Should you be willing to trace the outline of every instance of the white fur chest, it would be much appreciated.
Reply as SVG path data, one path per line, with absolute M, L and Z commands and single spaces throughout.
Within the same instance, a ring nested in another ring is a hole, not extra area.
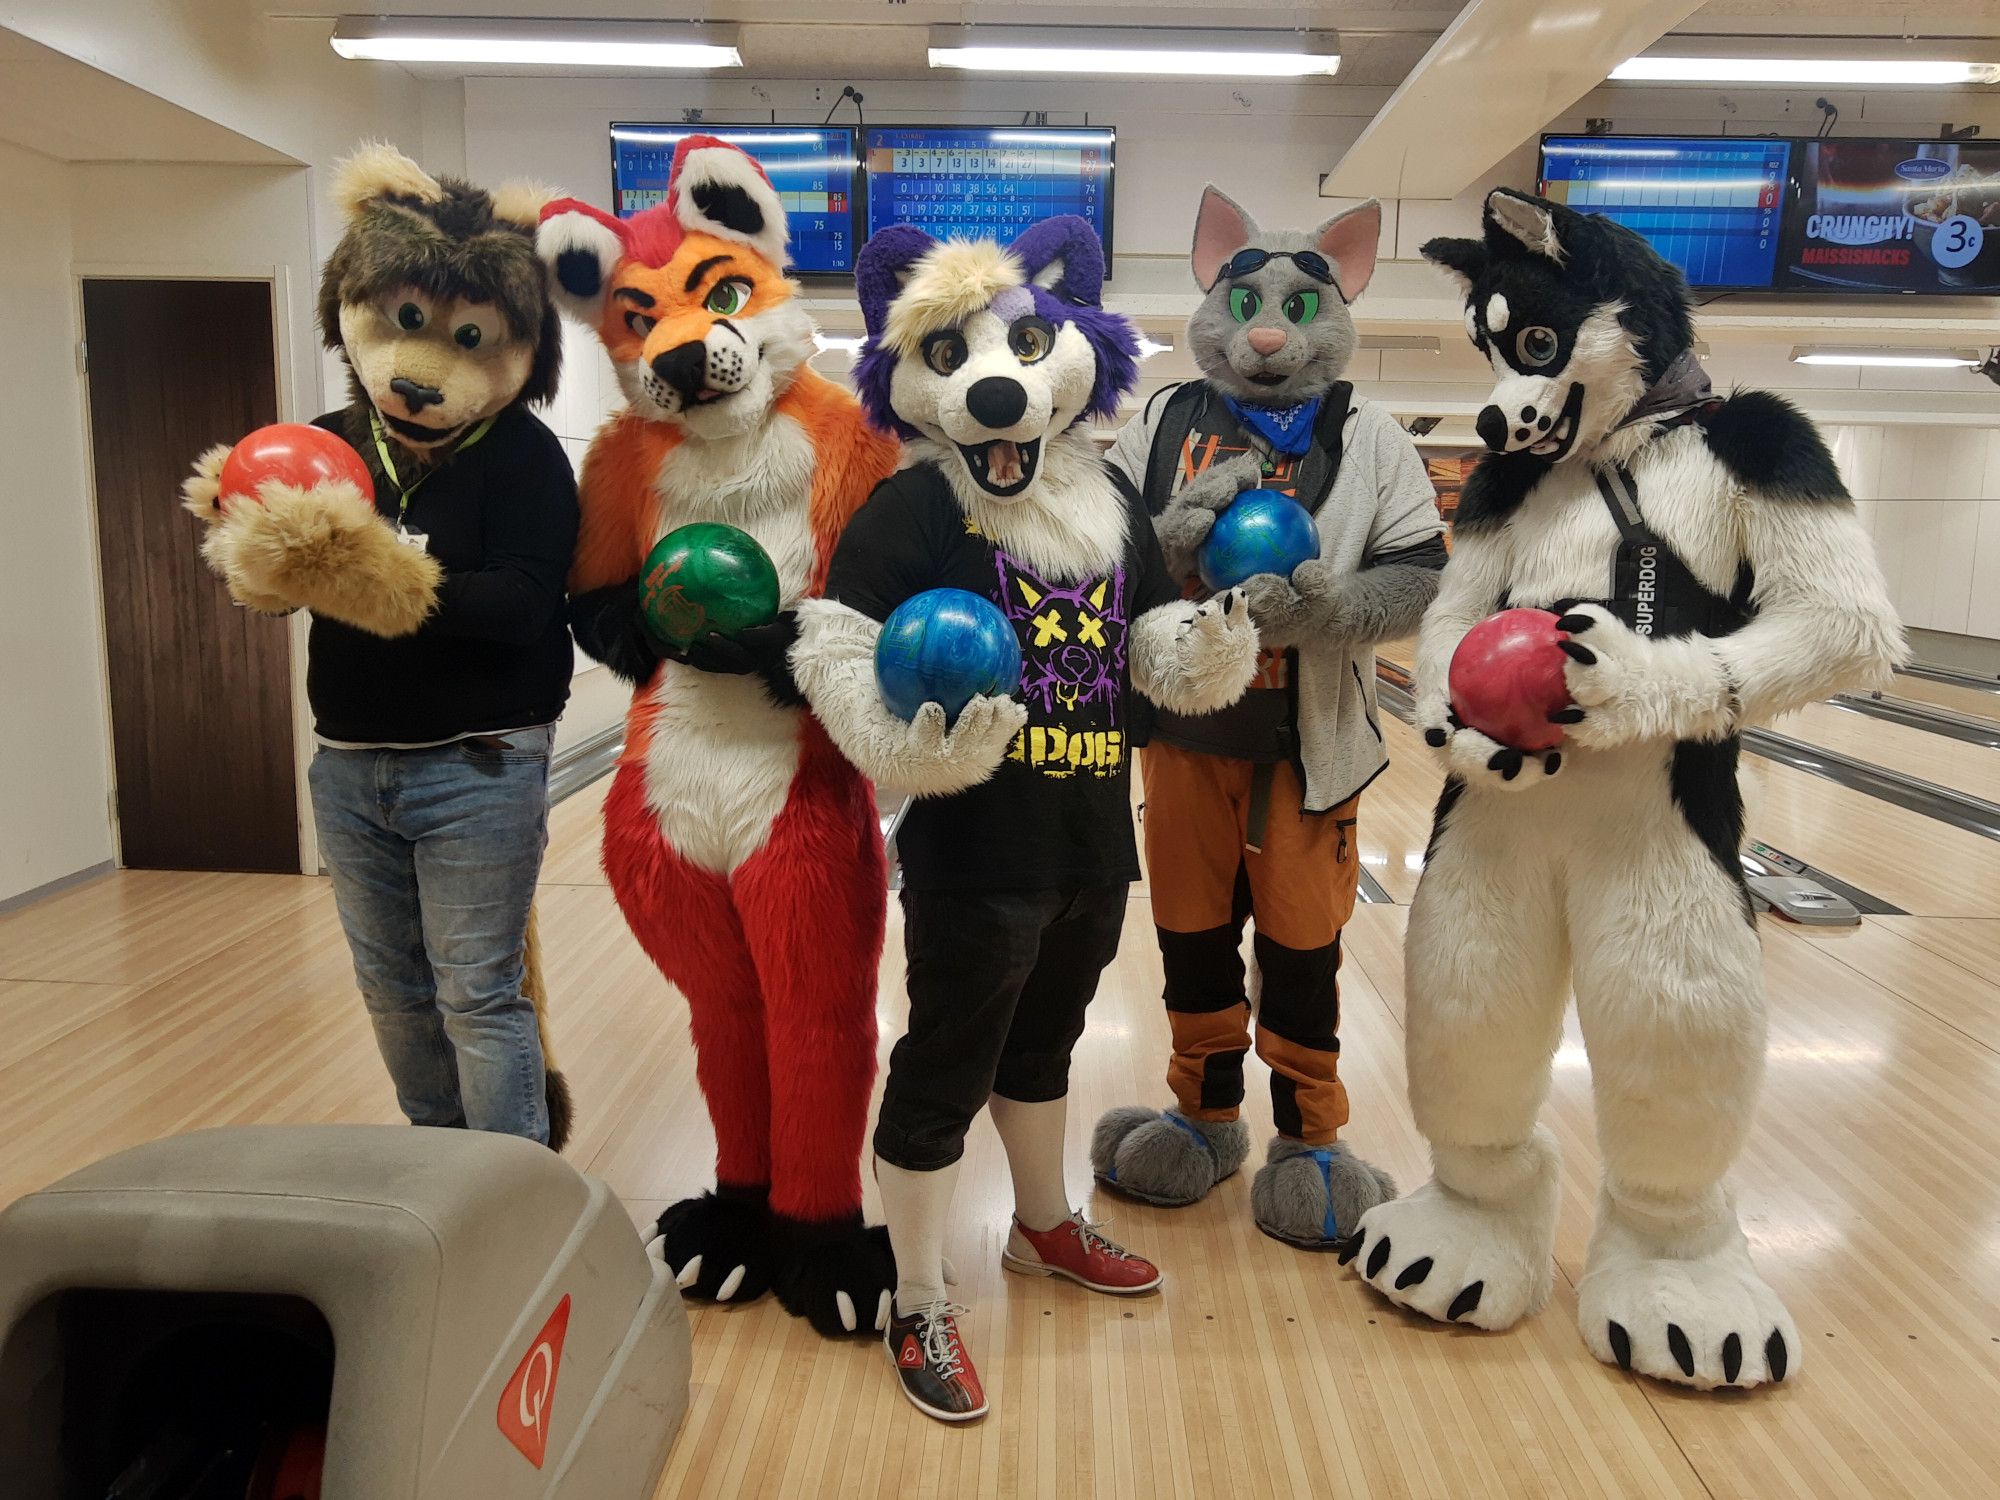
M 1538 606 L 1562 599 L 1601 599 L 1609 595 L 1620 532 L 1591 468 L 1580 461 L 1558 466 L 1528 495 L 1506 525 L 1508 588 L 1513 603 Z M 1736 579 L 1744 548 L 1730 477 L 1696 430 L 1683 427 L 1642 448 L 1629 465 L 1643 522 L 1679 556 L 1701 582 L 1717 593 L 1728 594 Z
M 651 689 L 654 710 L 646 774 L 647 796 L 668 842 L 684 859 L 725 877 L 763 847 L 786 802 L 800 754 L 798 712 L 772 705 L 757 677 L 707 673 L 669 662 Z M 666 458 L 657 485 L 660 502 L 659 535 L 695 521 L 721 521 L 750 532 L 769 553 L 778 573 L 782 606 L 790 607 L 803 596 L 816 559 L 810 521 L 810 496 L 814 457 L 810 440 L 796 421 L 783 415 L 736 439 L 684 442 Z

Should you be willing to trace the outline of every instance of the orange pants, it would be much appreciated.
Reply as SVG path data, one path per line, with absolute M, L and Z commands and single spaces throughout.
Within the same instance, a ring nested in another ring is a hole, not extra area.
M 1358 888 L 1357 797 L 1324 814 L 1306 813 L 1299 777 L 1288 763 L 1268 767 L 1155 743 L 1141 754 L 1144 834 L 1151 898 L 1165 974 L 1165 996 L 1175 1044 L 1168 1079 L 1182 1113 L 1213 1122 L 1237 1118 L 1243 1095 L 1243 1060 L 1252 1044 L 1241 942 L 1245 920 L 1254 920 L 1258 976 L 1255 1048 L 1270 1070 L 1274 1116 L 1279 1133 L 1319 1146 L 1333 1142 L 1348 1118 L 1348 1101 L 1338 1075 L 1340 933 L 1353 910 Z M 1260 769 L 1270 777 L 1262 830 L 1252 830 L 1254 788 Z M 1258 847 L 1247 847 L 1252 831 L 1259 832 Z

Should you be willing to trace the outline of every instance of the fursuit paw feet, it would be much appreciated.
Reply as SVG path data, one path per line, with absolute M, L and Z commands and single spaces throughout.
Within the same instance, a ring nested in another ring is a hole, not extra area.
M 805 1319 L 822 1337 L 878 1336 L 888 1325 L 896 1279 L 895 1262 L 886 1227 L 861 1225 L 858 1220 L 831 1225 L 810 1225 L 779 1221 L 790 1248 L 775 1283 L 780 1302 L 788 1312 Z
M 1666 1246 L 1622 1224 L 1601 1221 L 1578 1292 L 1578 1320 L 1588 1349 L 1599 1361 L 1665 1381 L 1701 1389 L 1746 1388 L 1782 1380 L 1797 1369 L 1803 1347 L 1791 1316 L 1752 1264 L 1741 1231 L 1732 1224 L 1723 1244 L 1701 1255 L 1669 1254 Z
M 1480 1181 L 1495 1191 L 1477 1200 L 1435 1178 L 1407 1197 L 1379 1205 L 1362 1216 L 1358 1230 L 1341 1247 L 1338 1254 L 1389 1300 L 1436 1320 L 1501 1331 L 1543 1307 L 1553 1289 L 1553 1250 L 1559 1183 L 1553 1141 L 1540 1129 L 1522 1146 L 1456 1154 L 1458 1179 Z
M 770 1289 L 780 1261 L 781 1242 L 766 1200 L 760 1195 L 710 1194 L 673 1203 L 660 1215 L 655 1232 L 662 1238 L 662 1257 L 685 1296 L 721 1303 L 752 1302 Z
M 1214 1185 L 1239 1170 L 1248 1156 L 1248 1132 L 1243 1120 L 1213 1122 L 1193 1120 L 1173 1109 L 1162 1111 L 1140 1106 L 1126 1106 L 1107 1111 L 1094 1129 L 1091 1147 L 1093 1170 L 1099 1180 L 1124 1195 L 1161 1206 L 1185 1206 L 1200 1200 Z
M 1318 1147 L 1280 1136 L 1269 1142 L 1266 1164 L 1254 1175 L 1251 1191 L 1253 1219 L 1263 1233 L 1300 1249 L 1331 1250 L 1353 1233 L 1366 1211 L 1395 1198 L 1397 1189 L 1390 1175 L 1358 1157 L 1341 1144 Z

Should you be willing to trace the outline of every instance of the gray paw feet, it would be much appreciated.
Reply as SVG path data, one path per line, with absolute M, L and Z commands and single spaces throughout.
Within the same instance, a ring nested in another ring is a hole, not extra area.
M 1093 1170 L 1100 1181 L 1133 1198 L 1169 1207 L 1195 1203 L 1220 1181 L 1238 1171 L 1248 1157 L 1248 1132 L 1243 1121 L 1212 1122 L 1192 1120 L 1173 1109 L 1162 1111 L 1141 1106 L 1121 1106 L 1104 1113 L 1093 1132 L 1091 1151 Z
M 1329 1250 L 1355 1230 L 1362 1214 L 1378 1204 L 1394 1199 L 1397 1189 L 1388 1173 L 1361 1159 L 1339 1143 L 1320 1148 L 1278 1136 L 1269 1145 L 1266 1165 L 1255 1174 L 1251 1190 L 1253 1217 L 1259 1228 L 1270 1236 L 1303 1249 Z

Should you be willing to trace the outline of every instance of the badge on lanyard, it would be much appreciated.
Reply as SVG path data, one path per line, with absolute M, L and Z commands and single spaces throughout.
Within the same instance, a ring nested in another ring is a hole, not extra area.
M 396 535 L 400 542 L 419 551 L 429 553 L 429 539 L 427 533 L 411 528 L 408 524 L 408 510 L 415 493 L 432 471 L 426 471 L 405 487 L 396 468 L 386 441 L 379 415 L 371 408 L 369 413 L 372 438 L 386 477 L 397 486 L 399 496 Z M 497 419 L 491 416 L 480 423 L 457 447 L 460 453 L 477 444 L 491 429 Z

